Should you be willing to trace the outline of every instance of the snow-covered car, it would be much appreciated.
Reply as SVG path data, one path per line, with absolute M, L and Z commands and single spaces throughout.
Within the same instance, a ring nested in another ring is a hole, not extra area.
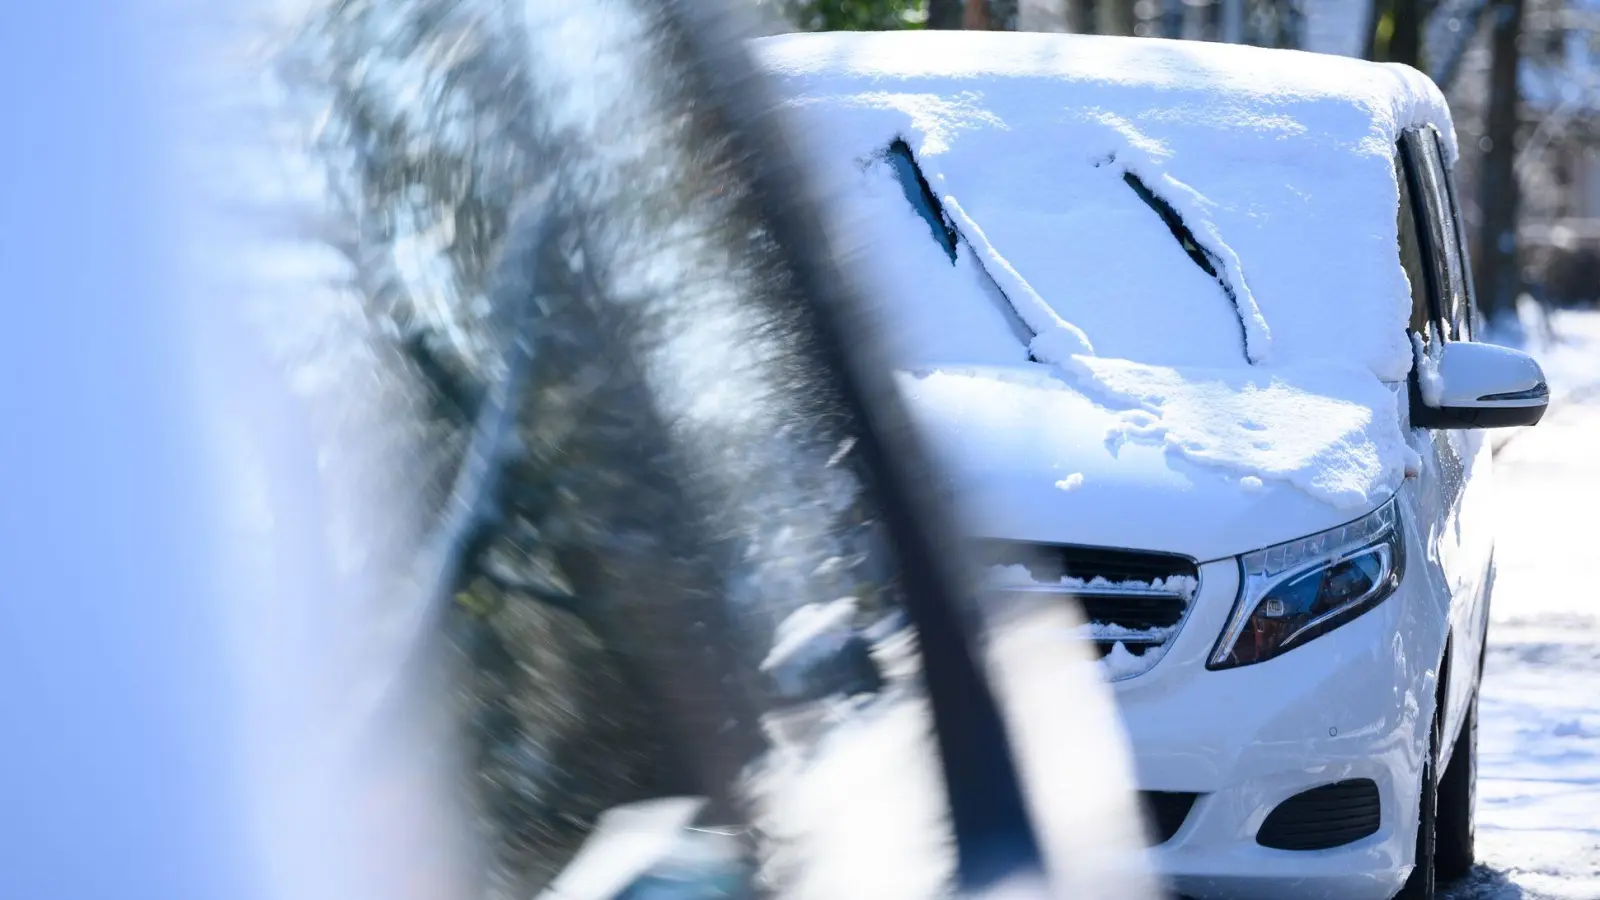
M 991 565 L 990 590 L 1076 596 L 1117 698 L 1151 825 L 1154 866 L 1184 895 L 1202 899 L 1423 896 L 1472 865 L 1477 693 L 1494 568 L 1490 446 L 1480 428 L 1536 424 L 1548 400 L 1542 370 L 1526 355 L 1473 341 L 1478 329 L 1463 226 L 1451 174 L 1458 147 L 1440 91 L 1414 69 L 1341 58 L 1215 44 L 1057 35 L 911 33 L 779 36 L 757 44 L 814 178 L 831 193 L 833 237 L 876 302 L 903 388 Z

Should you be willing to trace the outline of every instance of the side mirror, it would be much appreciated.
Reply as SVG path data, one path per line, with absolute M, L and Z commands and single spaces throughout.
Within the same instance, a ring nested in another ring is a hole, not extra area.
M 1468 342 L 1444 342 L 1425 354 L 1418 346 L 1411 380 L 1411 424 L 1416 427 L 1454 429 L 1533 426 L 1543 417 L 1549 401 L 1549 390 L 1540 364 L 1525 353 L 1498 345 Z

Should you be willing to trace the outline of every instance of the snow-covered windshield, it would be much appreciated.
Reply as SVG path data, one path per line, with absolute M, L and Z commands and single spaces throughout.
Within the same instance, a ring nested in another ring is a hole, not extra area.
M 954 302 L 995 308 L 1024 348 L 1038 335 L 1014 306 L 1013 294 L 995 283 L 991 268 L 1006 257 L 1005 235 L 1040 228 L 1059 237 L 1060 253 L 1052 265 L 1005 273 L 1028 283 L 1052 311 L 1083 329 L 1100 354 L 1159 364 L 1244 362 L 1246 337 L 1236 309 L 1234 288 L 1221 276 L 1217 255 L 1202 244 L 1171 205 L 1131 172 L 1118 177 L 1086 181 L 1059 179 L 1073 189 L 1060 190 L 1037 184 L 1013 197 L 985 197 L 1006 207 L 1004 214 L 979 223 L 955 194 L 949 196 L 965 213 L 966 231 L 987 237 L 989 265 L 980 257 L 967 262 L 991 289 L 950 298 Z M 884 151 L 882 169 L 898 183 L 906 199 L 954 268 L 976 251 L 931 188 L 906 142 L 897 139 Z M 1027 209 L 1035 206 L 1049 222 L 1037 222 Z M 905 310 L 910 317 L 926 316 L 927 308 L 919 303 L 919 310 Z M 949 356 L 915 360 L 930 363 L 950 362 Z M 958 342 L 968 335 L 961 331 L 951 336 Z M 975 340 L 972 353 L 985 349 Z
M 795 119 L 794 137 L 819 178 L 838 196 L 835 226 L 848 251 L 872 262 L 863 276 L 884 307 L 897 345 L 913 363 L 1023 362 L 1014 323 L 993 308 L 997 288 L 1053 359 L 1090 355 L 1161 365 L 1222 367 L 1337 360 L 1366 369 L 1382 381 L 1400 382 L 1412 365 L 1405 331 L 1411 295 L 1396 253 L 1395 139 L 1410 124 L 1450 122 L 1441 94 L 1415 71 L 1329 57 L 1286 58 L 1251 48 L 1083 41 L 1051 35 L 924 33 L 789 35 L 760 41 L 759 53 Z M 910 162 L 945 219 L 933 224 L 900 177 Z M 1189 236 L 1175 236 L 1170 217 L 1182 223 Z M 896 143 L 910 153 L 892 159 Z

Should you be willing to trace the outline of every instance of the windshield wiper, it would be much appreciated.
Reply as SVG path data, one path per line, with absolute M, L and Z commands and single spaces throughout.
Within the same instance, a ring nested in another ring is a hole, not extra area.
M 1165 200 L 1155 193 L 1133 172 L 1124 170 L 1123 180 L 1162 220 L 1184 251 L 1198 267 L 1217 282 L 1229 301 L 1237 317 L 1241 331 L 1241 341 L 1247 362 L 1252 362 L 1249 354 L 1248 331 L 1244 314 L 1240 309 L 1238 297 L 1233 287 L 1222 274 L 1224 267 L 1216 255 L 1197 241 L 1191 231 L 1174 208 Z
M 934 238 L 945 252 L 953 266 L 956 262 L 958 233 L 915 160 L 910 147 L 903 138 L 896 138 L 887 148 L 885 156 L 894 167 L 906 199 L 929 226 Z
M 885 150 L 885 157 L 895 169 L 895 173 L 907 200 L 928 225 L 936 241 L 944 251 L 952 266 L 957 264 L 959 243 L 965 238 L 954 220 L 932 189 L 907 142 L 898 136 Z M 1038 334 L 979 256 L 975 255 L 974 261 L 978 270 L 986 279 L 1000 300 L 996 305 L 1026 349 Z M 1040 362 L 1029 348 L 1029 361 Z M 972 246 L 971 240 L 967 239 L 968 247 Z

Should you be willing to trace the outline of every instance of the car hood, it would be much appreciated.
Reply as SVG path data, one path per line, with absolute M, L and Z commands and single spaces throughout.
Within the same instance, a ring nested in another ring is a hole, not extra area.
M 1404 447 L 1397 420 L 1385 424 L 1383 417 L 1393 411 L 1391 391 L 1374 378 L 1362 401 L 1302 389 L 1297 396 L 1270 398 L 1262 391 L 1278 389 L 1284 380 L 1273 376 L 1270 386 L 1226 384 L 1192 402 L 1208 411 L 1249 408 L 1237 424 L 1209 422 L 1201 432 L 1149 426 L 1178 416 L 1171 404 L 1180 391 L 1162 388 L 1152 397 L 1105 393 L 1095 381 L 1085 390 L 1067 373 L 1041 366 L 1007 368 L 977 367 L 900 373 L 900 388 L 958 505 L 966 532 L 976 537 L 1137 549 L 1182 554 L 1203 562 L 1240 554 L 1350 522 L 1388 497 L 1403 476 L 1404 460 L 1394 470 L 1395 452 L 1368 434 L 1393 429 L 1385 438 Z M 1317 486 L 1364 466 L 1359 492 L 1332 493 Z M 1274 448 L 1287 441 L 1301 458 L 1296 467 L 1273 469 Z M 1239 439 L 1248 442 L 1242 455 L 1204 452 Z M 1238 464 L 1253 451 L 1269 464 L 1256 471 Z M 1330 427 L 1326 420 L 1346 415 L 1354 425 Z

